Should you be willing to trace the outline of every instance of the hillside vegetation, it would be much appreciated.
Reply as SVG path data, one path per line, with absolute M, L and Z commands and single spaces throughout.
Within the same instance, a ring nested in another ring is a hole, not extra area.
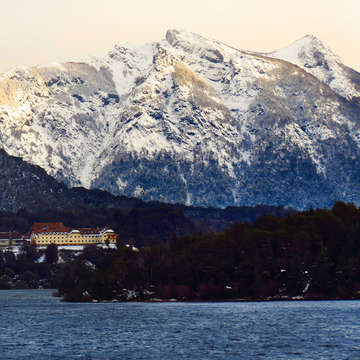
M 179 238 L 174 237 L 169 245 L 160 245 L 142 248 L 135 252 L 131 247 L 121 246 L 116 250 L 105 250 L 89 247 L 80 255 L 73 257 L 69 262 L 59 265 L 57 270 L 59 293 L 67 301 L 111 300 L 148 300 L 155 299 L 206 300 L 241 299 L 254 300 L 277 299 L 347 299 L 360 298 L 360 248 L 358 243 L 360 236 L 360 210 L 353 205 L 339 202 L 330 210 L 310 210 L 290 215 L 285 218 L 266 216 L 257 219 L 254 224 L 236 223 L 222 233 L 213 233 Z

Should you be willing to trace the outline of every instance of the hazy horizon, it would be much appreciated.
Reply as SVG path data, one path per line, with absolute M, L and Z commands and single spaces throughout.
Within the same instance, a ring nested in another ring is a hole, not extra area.
M 307 34 L 311 34 L 317 37 L 343 60 L 346 65 L 360 71 L 360 28 L 358 24 L 358 15 L 360 11 L 360 3 L 354 0 L 345 0 L 340 4 L 334 0 L 302 1 L 302 3 L 290 3 L 284 0 L 277 0 L 276 5 L 266 0 L 224 0 L 220 2 L 213 0 L 184 1 L 180 2 L 160 0 L 149 2 L 142 0 L 134 0 L 130 4 L 115 0 L 91 1 L 54 0 L 50 2 L 45 0 L 11 0 L 2 5 L 0 27 L 1 31 L 0 46 L 1 55 L 0 72 L 4 72 L 16 66 L 42 64 L 79 58 L 90 55 L 98 56 L 105 55 L 116 43 L 125 41 L 139 44 L 158 41 L 165 38 L 166 29 L 181 29 L 219 40 L 237 48 L 255 51 L 268 52 L 284 47 Z

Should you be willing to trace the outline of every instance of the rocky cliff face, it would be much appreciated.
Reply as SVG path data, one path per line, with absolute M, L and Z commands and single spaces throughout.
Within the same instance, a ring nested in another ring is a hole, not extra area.
M 0 145 L 10 154 L 42 167 L 49 174 L 71 186 L 78 185 L 141 198 L 206 206 L 249 205 L 261 204 L 290 206 L 300 208 L 311 206 L 329 206 L 336 200 L 352 201 L 360 205 L 360 148 L 360 109 L 359 102 L 360 74 L 348 68 L 315 38 L 307 36 L 286 49 L 269 54 L 263 54 L 238 50 L 221 43 L 194 34 L 173 30 L 167 32 L 165 41 L 137 47 L 120 43 L 103 58 L 94 58 L 43 67 L 21 68 L 2 75 L 0 79 Z

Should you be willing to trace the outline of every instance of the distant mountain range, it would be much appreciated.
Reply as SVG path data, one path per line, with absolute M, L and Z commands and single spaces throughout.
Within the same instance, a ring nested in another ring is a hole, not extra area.
M 104 58 L 91 58 L 59 64 L 15 69 L 0 76 L 0 146 L 4 151 L 0 153 L 0 168 L 5 186 L 1 194 L 1 208 L 14 210 L 21 207 L 21 201 L 31 203 L 31 191 L 19 201 L 17 195 L 26 189 L 44 190 L 44 203 L 81 202 L 65 185 L 105 190 L 115 195 L 200 206 L 281 205 L 299 208 L 331 206 L 337 199 L 360 204 L 360 74 L 342 64 L 341 60 L 313 36 L 306 36 L 286 48 L 267 54 L 238 50 L 220 42 L 189 33 L 169 30 L 164 41 L 140 46 L 119 43 Z M 110 197 L 115 204 L 118 199 L 102 192 L 93 202 L 102 201 L 101 196 Z M 40 166 L 45 172 L 26 163 Z M 32 203 L 34 207 L 40 206 L 36 200 Z M 46 177 L 46 173 L 58 181 Z

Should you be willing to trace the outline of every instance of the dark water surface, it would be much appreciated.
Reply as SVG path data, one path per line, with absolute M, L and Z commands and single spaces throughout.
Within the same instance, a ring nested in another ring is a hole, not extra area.
M 278 302 L 256 303 L 97 303 L 82 304 L 63 303 L 57 298 L 51 296 L 52 290 L 19 290 L 17 291 L 0 291 L 0 359 L 154 359 L 307 359 L 360 359 L 360 301 Z

